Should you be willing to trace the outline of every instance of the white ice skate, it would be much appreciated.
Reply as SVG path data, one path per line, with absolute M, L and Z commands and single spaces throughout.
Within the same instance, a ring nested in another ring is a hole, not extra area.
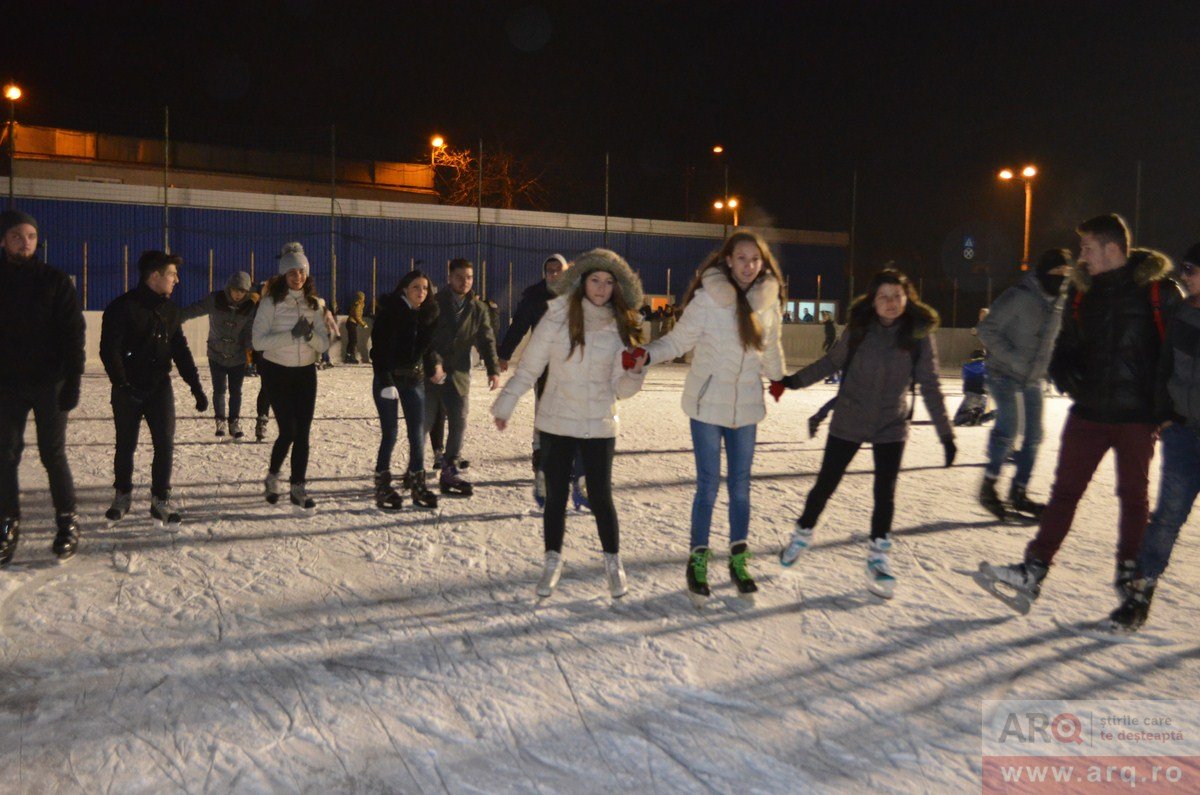
M 787 546 L 780 552 L 779 559 L 781 564 L 785 567 L 791 567 L 804 551 L 811 547 L 813 540 L 813 528 L 803 528 L 797 520 L 794 526 L 794 532 Z
M 563 563 L 560 552 L 552 551 L 547 551 L 545 555 L 543 571 L 536 588 L 536 595 L 542 598 L 546 598 L 552 595 L 558 583 L 562 570 Z
M 866 580 L 868 589 L 874 594 L 885 599 L 893 598 L 896 583 L 896 579 L 890 567 L 889 554 L 892 542 L 887 538 L 872 539 L 869 544 L 866 566 Z
M 611 596 L 615 599 L 625 596 L 627 592 L 627 584 L 625 572 L 618 553 L 604 553 L 604 564 Z

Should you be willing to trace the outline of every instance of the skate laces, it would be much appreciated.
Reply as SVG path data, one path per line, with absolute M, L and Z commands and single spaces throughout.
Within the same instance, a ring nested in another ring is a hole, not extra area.
M 707 565 L 711 555 L 711 551 L 707 549 L 691 553 L 689 564 L 692 568 L 693 574 L 697 583 L 703 584 L 707 584 Z
M 730 560 L 730 567 L 737 578 L 742 581 L 752 579 L 747 569 L 747 564 L 752 555 L 751 551 L 746 551 L 741 553 L 732 554 Z

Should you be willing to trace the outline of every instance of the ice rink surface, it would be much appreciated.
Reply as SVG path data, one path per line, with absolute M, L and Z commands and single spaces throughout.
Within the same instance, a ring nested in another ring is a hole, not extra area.
M 526 396 L 506 433 L 493 429 L 483 372 L 476 370 L 466 454 L 477 495 L 469 499 L 442 498 L 440 509 L 383 515 L 369 497 L 379 428 L 370 394 L 369 366 L 321 372 L 309 481 L 319 513 L 307 519 L 260 497 L 270 445 L 215 440 L 211 415 L 196 418 L 187 388 L 175 379 L 179 414 L 174 485 L 185 522 L 176 534 L 153 529 L 148 514 L 149 434 L 143 429 L 132 513 L 115 528 L 102 519 L 111 496 L 113 433 L 103 372 L 90 370 L 67 437 L 85 531 L 78 557 L 62 566 L 50 555 L 52 512 L 30 425 L 22 468 L 24 532 L 15 563 L 0 578 L 0 792 L 320 792 L 961 792 L 979 790 L 981 700 L 1009 698 L 1181 699 L 1200 693 L 1197 515 L 1186 526 L 1151 613 L 1147 643 L 1112 643 L 1071 632 L 1065 625 L 1103 617 L 1112 607 L 1117 505 L 1111 456 L 1101 465 L 1038 602 L 1022 617 L 983 591 L 972 578 L 979 560 L 1018 561 L 1033 528 L 996 525 L 975 502 L 988 428 L 958 429 L 959 461 L 948 471 L 934 430 L 919 405 L 898 488 L 893 564 L 900 582 L 890 603 L 869 595 L 862 577 L 871 504 L 870 453 L 861 451 L 817 529 L 816 546 L 790 571 L 775 560 L 814 480 L 826 434 L 808 440 L 804 419 L 833 394 L 832 385 L 787 393 L 760 427 L 754 471 L 751 543 L 760 592 L 756 607 L 739 602 L 728 580 L 724 492 L 714 522 L 713 600 L 699 613 L 683 593 L 694 470 L 687 420 L 678 405 L 685 367 L 654 367 L 641 394 L 623 404 L 614 479 L 630 593 L 616 604 L 608 597 L 592 516 L 570 513 L 559 591 L 540 605 L 533 594 L 542 556 L 541 518 L 530 500 L 532 396 Z M 1045 500 L 1068 402 L 1047 400 L 1046 439 L 1030 491 Z M 945 383 L 950 413 L 960 400 L 958 381 Z M 407 462 L 402 432 L 394 468 Z M 259 386 L 247 379 L 248 407 Z

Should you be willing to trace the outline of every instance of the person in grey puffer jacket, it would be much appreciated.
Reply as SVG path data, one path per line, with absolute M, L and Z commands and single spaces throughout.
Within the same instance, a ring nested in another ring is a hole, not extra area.
M 243 382 L 246 374 L 246 351 L 251 349 L 252 324 L 255 314 L 256 305 L 250 298 L 251 279 L 248 273 L 239 272 L 231 276 L 224 290 L 214 292 L 180 311 L 181 322 L 205 315 L 209 317 L 209 331 L 207 345 L 209 368 L 213 386 L 213 401 L 216 417 L 216 437 L 225 437 L 228 422 L 228 431 L 234 440 L 240 440 L 245 436 L 240 426 L 240 414 Z M 226 414 L 226 389 L 228 385 L 229 410 Z
M 1027 489 L 1042 438 L 1043 386 L 1061 324 L 1065 299 L 1064 276 L 1073 259 L 1068 249 L 1051 249 L 1040 257 L 1035 270 L 999 296 L 977 328 L 978 337 L 987 349 L 987 388 L 996 404 L 996 418 L 987 445 L 987 463 L 979 496 L 981 505 L 1003 521 L 1009 512 L 997 494 L 996 485 L 1003 465 L 1013 448 L 1023 408 L 1024 419 L 1023 442 L 1016 456 L 1016 473 L 1010 487 L 1008 503 L 1013 510 L 1028 516 L 1039 516 L 1045 506 L 1029 499 Z
M 1162 459 L 1159 497 L 1145 534 L 1137 561 L 1137 573 L 1122 603 L 1109 617 L 1114 629 L 1130 631 L 1138 629 L 1146 620 L 1159 577 L 1165 572 L 1180 531 L 1200 493 L 1200 244 L 1195 244 L 1185 255 L 1179 267 L 1179 279 L 1188 297 L 1174 312 L 1167 326 L 1165 342 L 1158 372 L 1158 402 L 1168 420 L 1159 428 Z
M 797 519 L 792 539 L 780 554 L 780 563 L 790 567 L 812 543 L 814 526 L 862 443 L 872 443 L 875 467 L 874 505 L 866 566 L 867 586 L 874 594 L 890 599 L 896 582 L 888 559 L 896 483 L 909 428 L 911 409 L 905 395 L 912 383 L 920 385 L 923 399 L 944 448 L 946 467 L 951 466 L 956 454 L 953 431 L 940 388 L 936 349 L 932 335 L 939 321 L 936 311 L 919 301 L 909 278 L 899 271 L 889 268 L 877 272 L 868 283 L 867 293 L 852 304 L 846 329 L 830 352 L 815 363 L 783 379 L 783 385 L 792 390 L 812 385 L 838 369 L 844 371 L 818 479 L 807 497 L 804 513 Z

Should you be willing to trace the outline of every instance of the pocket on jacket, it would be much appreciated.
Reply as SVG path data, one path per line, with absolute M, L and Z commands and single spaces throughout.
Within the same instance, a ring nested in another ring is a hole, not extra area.
M 715 374 L 710 374 L 706 379 L 698 391 L 696 400 L 697 406 L 698 406 L 708 390 L 714 375 Z

